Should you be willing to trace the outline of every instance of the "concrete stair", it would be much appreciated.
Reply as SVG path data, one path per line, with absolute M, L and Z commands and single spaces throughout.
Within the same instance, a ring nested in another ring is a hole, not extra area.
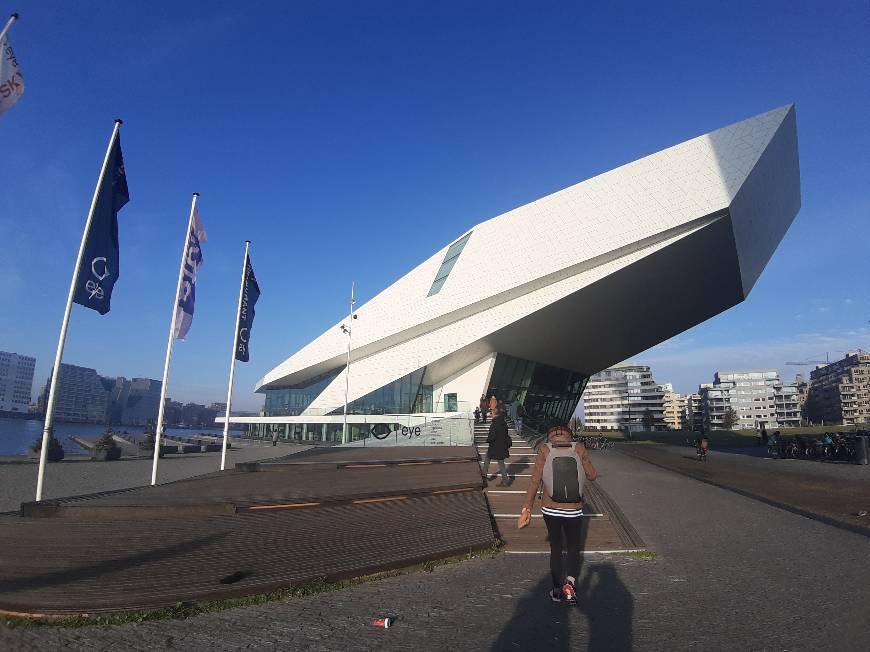
M 521 531 L 516 526 L 530 482 L 536 454 L 536 450 L 529 442 L 518 435 L 509 420 L 509 434 L 513 442 L 510 451 L 510 456 L 506 461 L 510 483 L 508 487 L 496 487 L 501 480 L 497 462 L 491 462 L 489 472 L 495 479 L 487 481 L 485 492 L 490 509 L 500 537 L 505 543 L 505 552 L 515 554 L 548 554 L 550 550 L 546 527 L 540 512 L 540 496 L 536 496 L 532 510 L 532 523 Z M 630 550 L 643 547 L 630 525 L 613 522 L 610 512 L 616 512 L 615 517 L 624 521 L 624 516 L 600 488 L 593 483 L 587 483 L 585 488 L 584 525 L 586 533 L 584 548 L 585 552 Z M 488 424 L 475 424 L 474 437 L 481 464 L 487 449 Z

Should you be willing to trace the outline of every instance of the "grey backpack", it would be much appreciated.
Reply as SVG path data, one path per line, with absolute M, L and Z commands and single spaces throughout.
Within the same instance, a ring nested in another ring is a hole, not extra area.
M 582 461 L 576 450 L 576 445 L 566 446 L 553 446 L 549 442 L 545 444 L 549 449 L 543 472 L 543 480 L 547 494 L 557 503 L 576 503 L 582 499 L 585 474 L 582 467 Z

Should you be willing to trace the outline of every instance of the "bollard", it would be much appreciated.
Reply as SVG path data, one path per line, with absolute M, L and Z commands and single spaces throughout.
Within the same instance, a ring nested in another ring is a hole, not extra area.
M 863 465 L 870 463 L 870 442 L 868 436 L 865 435 L 856 437 L 856 464 Z

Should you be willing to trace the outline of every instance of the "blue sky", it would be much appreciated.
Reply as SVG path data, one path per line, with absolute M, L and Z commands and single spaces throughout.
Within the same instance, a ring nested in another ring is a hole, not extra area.
M 190 193 L 201 192 L 200 211 L 209 236 L 197 289 L 197 313 L 188 340 L 175 347 L 168 395 L 179 400 L 223 400 L 244 238 L 252 239 L 252 258 L 263 292 L 253 333 L 251 363 L 237 365 L 235 407 L 258 410 L 263 400 L 252 392 L 255 380 L 344 315 L 352 278 L 363 302 L 475 223 L 667 146 L 790 102 L 797 103 L 803 208 L 747 302 L 632 359 L 652 364 L 657 380 L 691 392 L 718 368 L 775 367 L 790 377 L 800 369 L 782 364 L 870 346 L 867 245 L 870 240 L 870 130 L 867 125 L 870 19 L 867 2 L 664 3 L 482 2 L 226 2 L 146 3 L 128 1 L 0 4 L 0 13 L 22 12 L 9 34 L 26 80 L 26 95 L 0 122 L 0 348 L 37 356 L 36 392 L 50 368 L 74 257 L 114 117 L 125 119 L 122 136 L 131 200 L 120 215 L 121 271 L 109 316 L 74 307 L 64 361 L 94 367 L 104 374 L 159 378 Z M 675 302 L 697 290 L 689 279 L 673 292 Z

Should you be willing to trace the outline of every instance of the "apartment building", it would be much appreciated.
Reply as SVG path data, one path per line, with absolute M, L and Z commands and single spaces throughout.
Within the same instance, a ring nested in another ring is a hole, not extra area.
M 10 352 L 0 351 L 0 412 L 13 412 L 27 414 L 32 397 L 32 385 L 36 358 Z
M 704 430 L 704 399 L 702 392 L 706 389 L 712 387 L 712 384 L 703 384 L 699 386 L 699 393 L 688 394 L 686 398 L 687 409 L 687 425 L 689 430 L 700 432 Z
M 859 351 L 849 352 L 842 360 L 818 367 L 810 373 L 810 383 L 805 408 L 807 419 L 814 423 L 854 425 L 870 423 L 870 352 Z
M 778 370 L 762 370 L 715 372 L 712 385 L 702 385 L 699 389 L 703 402 L 704 424 L 706 429 L 723 429 L 725 424 L 725 414 L 730 409 L 734 411 L 736 420 L 731 429 L 748 429 L 798 427 L 801 421 L 800 398 L 797 385 L 784 383 L 780 380 Z
M 144 425 L 151 421 L 156 421 L 158 415 L 162 381 L 145 378 L 134 378 L 130 380 L 118 376 L 115 380 L 111 395 L 111 412 L 113 424 L 134 425 Z
M 109 415 L 111 393 L 115 380 L 101 377 L 95 369 L 62 363 L 57 383 L 54 412 L 54 418 L 59 421 L 97 423 L 104 423 Z M 39 397 L 39 410 L 44 416 L 46 408 L 48 389 L 51 382 L 50 376 Z
M 688 429 L 688 396 L 673 391 L 673 387 L 671 383 L 666 383 L 659 386 L 663 396 L 663 420 L 665 425 L 668 429 L 675 430 Z
M 654 380 L 649 366 L 641 365 L 620 365 L 600 372 L 591 376 L 583 395 L 586 428 L 602 430 L 621 430 L 640 431 L 652 429 L 657 430 L 665 430 L 664 401 L 664 392 Z M 643 421 L 646 414 L 652 421 L 652 427 Z

